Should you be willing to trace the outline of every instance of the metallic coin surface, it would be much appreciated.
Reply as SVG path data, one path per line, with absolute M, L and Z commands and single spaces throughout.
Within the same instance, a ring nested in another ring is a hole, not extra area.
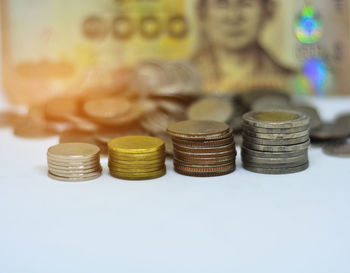
M 350 143 L 346 141 L 334 141 L 324 145 L 322 149 L 325 154 L 338 157 L 346 157 L 344 158 L 350 157 Z
M 164 141 L 158 138 L 147 136 L 128 136 L 116 138 L 108 142 L 108 146 L 111 151 L 116 153 L 139 154 L 149 153 L 156 152 L 165 148 Z
M 310 143 L 310 141 L 306 141 L 306 142 L 300 144 L 279 146 L 276 145 L 276 146 L 267 145 L 255 144 L 248 142 L 244 142 L 244 146 L 250 149 L 259 151 L 268 152 L 289 152 L 305 150 L 309 147 Z
M 235 167 L 223 171 L 211 172 L 196 172 L 183 170 L 175 167 L 174 169 L 177 173 L 188 176 L 199 177 L 212 177 L 226 175 L 231 173 L 235 171 Z
M 78 171 L 83 170 L 81 171 L 90 170 L 97 170 L 102 166 L 98 164 L 100 163 L 98 162 L 93 164 L 87 165 L 71 165 L 69 164 L 65 166 L 66 165 L 59 165 L 48 162 L 48 168 L 51 169 L 67 171 Z
M 246 142 L 255 143 L 253 144 L 270 145 L 274 146 L 281 145 L 290 145 L 299 144 L 309 140 L 309 135 L 304 135 L 306 136 L 296 138 L 288 139 L 267 139 L 252 137 L 246 135 L 244 131 L 243 135 L 243 139 L 244 143 Z
M 310 120 L 310 129 L 312 129 L 316 128 L 322 124 L 322 121 L 317 109 L 311 106 L 298 106 L 291 108 L 295 111 L 301 112 L 308 116 Z
M 82 182 L 92 180 L 97 178 L 101 176 L 101 172 L 98 172 L 91 176 L 83 177 L 64 177 L 55 175 L 48 172 L 48 176 L 53 179 L 56 180 L 67 182 Z
M 185 146 L 190 147 L 217 147 L 230 144 L 230 143 L 234 142 L 233 136 L 231 132 L 231 134 L 229 137 L 222 139 L 216 140 L 196 141 L 186 140 L 175 138 L 171 138 L 173 139 L 173 143 L 176 144 Z
M 180 159 L 174 158 L 174 163 L 179 164 L 177 165 L 182 165 L 198 167 L 209 166 L 219 166 L 231 164 L 235 164 L 235 159 L 233 156 L 232 158 L 231 158 L 227 160 L 218 161 L 220 160 L 214 161 L 192 161 L 185 161 Z
M 142 180 L 155 179 L 160 177 L 166 174 L 166 168 L 163 168 L 163 169 L 151 172 L 136 173 L 124 172 L 119 172 L 110 171 L 110 174 L 114 177 L 127 180 Z
M 306 154 L 307 154 L 307 150 L 294 151 L 284 152 L 266 152 L 254 150 L 248 148 L 242 145 L 241 150 L 242 155 L 247 156 L 245 155 L 250 156 L 262 158 L 285 158 L 302 156 Z
M 297 162 L 308 159 L 308 154 L 306 153 L 302 155 L 293 157 L 277 158 L 272 158 L 260 157 L 252 156 L 243 152 L 242 153 L 242 160 L 246 162 L 250 162 L 260 164 L 283 164 Z
M 52 158 L 53 159 L 87 159 L 93 158 L 100 153 L 100 149 L 95 145 L 86 143 L 63 143 L 51 147 L 49 148 L 47 153 L 48 157 Z
M 173 141 L 176 142 L 179 140 L 181 141 L 182 140 L 194 142 L 213 141 L 221 140 L 226 139 L 230 137 L 232 137 L 232 129 L 229 129 L 228 132 L 222 134 L 206 136 L 202 136 L 196 135 L 198 136 L 194 136 L 188 137 L 190 136 L 172 136 Z
M 350 136 L 350 127 L 343 126 L 342 124 L 338 123 L 323 123 L 318 127 L 310 131 L 310 135 L 311 139 L 316 140 L 327 140 L 344 139 Z
M 303 137 L 305 136 L 309 136 L 309 130 L 293 133 L 278 133 L 280 134 L 272 133 L 261 133 L 253 131 L 247 130 L 248 129 L 244 130 L 244 134 L 248 136 L 258 138 L 265 139 L 276 140 L 293 139 Z
M 235 160 L 235 158 L 236 154 L 231 154 L 227 156 L 222 156 L 198 157 L 194 156 L 190 157 L 182 157 L 178 155 L 180 154 L 174 154 L 174 159 L 180 161 L 186 162 L 190 164 L 191 163 L 197 164 L 198 163 L 206 163 L 209 165 L 216 164 L 220 164 L 223 162 L 229 161 L 230 162 Z
M 178 151 L 180 151 L 192 153 L 217 153 L 224 152 L 232 150 L 235 150 L 235 144 L 232 142 L 231 144 L 223 145 L 225 146 L 215 147 L 190 147 L 179 145 L 175 143 L 174 144 L 174 148 Z
M 174 166 L 176 169 L 185 171 L 190 172 L 205 172 L 203 173 L 216 172 L 225 171 L 229 169 L 231 169 L 235 167 L 235 165 L 234 163 L 230 163 L 226 165 L 211 166 L 203 166 L 197 167 L 199 166 L 186 165 L 178 164 L 174 162 Z
M 266 128 L 254 127 L 244 122 L 242 126 L 244 130 L 248 130 L 253 132 L 267 134 L 285 134 L 303 132 L 309 130 L 309 125 L 297 127 L 289 128 Z
M 87 115 L 92 117 L 99 118 L 113 118 L 125 115 L 127 115 L 132 108 L 131 104 L 128 100 L 123 98 L 110 97 L 108 98 L 102 98 L 86 101 L 83 107 L 84 110 Z
M 297 167 L 301 165 L 305 164 L 309 161 L 307 160 L 309 159 L 305 158 L 301 160 L 296 162 L 286 163 L 281 163 L 277 164 L 277 163 L 274 164 L 258 163 L 247 161 L 246 160 L 242 161 L 244 166 L 258 168 L 277 169 L 290 168 Z
M 254 167 L 243 165 L 244 168 L 249 171 L 264 174 L 288 174 L 300 172 L 305 170 L 309 167 L 309 163 L 307 163 L 300 166 L 295 167 L 291 168 L 274 169 L 268 168 L 264 168 Z
M 297 112 L 293 111 L 279 110 L 267 110 L 263 111 L 248 112 L 242 116 L 243 120 L 249 125 L 254 127 L 267 128 L 292 128 L 296 127 L 305 126 L 309 124 L 309 118 L 304 114 Z
M 220 122 L 229 122 L 233 114 L 233 106 L 231 102 L 225 98 L 213 97 L 209 97 L 207 98 L 203 98 L 197 101 L 190 106 L 187 111 L 187 118 L 190 120 L 212 120 Z
M 207 137 L 213 137 L 220 136 L 229 132 L 229 126 L 224 123 L 213 121 L 197 121 L 191 120 L 193 121 L 184 121 L 173 124 L 169 126 L 167 130 L 169 134 L 175 137 L 186 138 Z
M 139 105 L 135 103 L 133 105 L 132 103 L 132 108 L 127 115 L 120 116 L 116 116 L 111 118 L 107 118 L 89 117 L 92 119 L 97 123 L 107 126 L 124 126 L 129 125 L 134 122 L 138 120 L 142 115 L 143 114 L 143 110 L 140 105 Z
M 65 170 L 57 169 L 50 167 L 49 166 L 49 171 L 50 173 L 58 176 L 69 177 L 75 177 L 88 176 L 91 174 L 95 174 L 98 172 L 102 172 L 102 169 L 100 165 L 98 168 L 82 170 Z
M 176 156 L 178 158 L 185 158 L 183 159 L 189 158 L 187 159 L 196 158 L 201 158 L 214 157 L 218 157 L 235 156 L 236 154 L 236 150 L 231 150 L 223 152 L 203 153 L 193 153 L 174 150 L 174 156 Z

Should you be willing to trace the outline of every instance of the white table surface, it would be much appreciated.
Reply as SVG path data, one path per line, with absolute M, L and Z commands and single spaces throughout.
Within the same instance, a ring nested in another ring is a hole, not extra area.
M 237 159 L 237 170 L 229 175 L 213 178 L 194 178 L 178 175 L 173 170 L 171 161 L 167 162 L 168 175 L 156 180 L 136 182 L 118 180 L 108 175 L 106 158 L 102 160 L 104 171 L 103 176 L 91 182 L 67 183 L 50 180 L 46 174 L 46 152 L 48 147 L 57 143 L 57 138 L 42 140 L 28 140 L 14 137 L 9 129 L 0 129 L 0 273 L 62 273 L 157 272 L 161 273 L 180 272 L 209 272 L 222 273 L 226 272 L 309 273 L 350 273 L 350 160 L 328 157 L 319 149 L 310 149 L 310 168 L 302 173 L 276 176 L 251 173 L 242 168 L 239 155 Z M 320 110 L 324 119 L 331 120 L 338 112 L 350 110 L 350 98 L 330 98 L 326 99 L 310 99 Z M 0 93 L 0 110 L 9 106 Z

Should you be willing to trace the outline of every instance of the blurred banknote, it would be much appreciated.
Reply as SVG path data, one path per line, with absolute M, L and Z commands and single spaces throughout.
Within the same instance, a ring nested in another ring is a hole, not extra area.
M 186 0 L 53 0 L 1 0 L 3 81 L 6 91 L 15 103 L 32 104 L 59 95 L 80 92 L 85 89 L 98 88 L 125 88 L 125 71 L 133 70 L 139 63 L 150 60 L 187 60 L 198 70 L 201 81 L 201 92 L 210 93 L 240 92 L 253 89 L 281 89 L 292 92 L 322 95 L 348 92 L 349 50 L 349 2 L 344 0 Z

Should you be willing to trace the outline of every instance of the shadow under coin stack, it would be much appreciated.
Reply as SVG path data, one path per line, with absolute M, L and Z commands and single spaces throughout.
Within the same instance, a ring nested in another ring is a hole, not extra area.
M 244 169 L 254 172 L 268 174 L 285 174 L 299 172 L 307 169 L 309 165 L 308 160 L 308 148 L 310 144 L 309 135 L 309 118 L 304 114 L 298 112 L 281 110 L 268 110 L 262 111 L 249 112 L 243 115 L 243 143 L 241 152 L 243 165 Z
M 109 161 L 108 164 L 111 175 L 117 178 L 129 180 L 139 180 L 154 179 L 162 176 L 166 173 L 165 158 L 165 144 L 161 139 L 148 136 L 125 136 L 113 139 L 108 142 Z
M 174 152 L 174 168 L 176 172 L 184 175 L 200 177 L 208 177 L 229 174 L 235 170 L 235 163 L 236 151 L 232 131 L 225 123 L 214 121 L 194 121 L 184 121 L 173 124 L 169 126 L 167 131 L 172 137 Z
M 65 143 L 53 146 L 49 148 L 47 153 L 48 169 L 48 175 L 52 178 L 58 180 L 70 182 L 85 181 L 94 179 L 100 176 L 102 171 L 102 168 L 100 164 L 100 149 L 95 145 L 84 143 Z

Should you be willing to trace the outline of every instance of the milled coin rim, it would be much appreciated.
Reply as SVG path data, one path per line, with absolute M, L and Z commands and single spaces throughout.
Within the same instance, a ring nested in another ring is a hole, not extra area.
M 247 113 L 242 116 L 242 118 L 245 122 L 254 127 L 265 128 L 291 128 L 304 126 L 309 125 L 309 117 L 302 113 L 296 111 L 284 110 L 275 109 L 271 110 L 255 111 L 249 112 Z M 281 112 L 293 114 L 298 116 L 298 118 L 293 120 L 280 122 L 266 121 L 258 120 L 254 118 L 254 115 L 258 114 L 269 113 L 271 112 L 277 112 L 275 113 Z
M 283 175 L 301 172 L 309 168 L 309 163 L 306 163 L 306 164 L 293 168 L 274 169 L 260 168 L 255 168 L 243 165 L 243 168 L 247 170 L 248 171 L 261 174 L 279 175 Z
M 279 140 L 285 140 L 298 138 L 306 136 L 309 136 L 309 130 L 293 133 L 261 133 L 248 130 L 244 129 L 243 132 L 246 135 L 250 137 L 260 138 L 260 139 Z
M 209 177 L 222 176 L 227 175 L 233 173 L 236 169 L 236 167 L 233 168 L 222 172 L 211 172 L 207 173 L 203 172 L 202 173 L 194 172 L 187 172 L 180 169 L 174 168 L 174 170 L 178 173 L 182 175 L 196 177 Z
M 83 182 L 93 180 L 99 178 L 102 174 L 102 172 L 98 173 L 97 172 L 95 176 L 88 177 L 72 178 L 63 177 L 54 175 L 49 172 L 48 171 L 48 176 L 52 179 L 65 182 Z
M 310 145 L 310 141 L 306 141 L 306 142 L 298 144 L 292 145 L 286 145 L 278 146 L 254 144 L 248 142 L 244 142 L 244 146 L 250 149 L 265 152 L 287 152 L 304 150 L 308 149 L 308 148 Z
M 252 155 L 257 157 L 266 158 L 279 158 L 292 157 L 302 155 L 306 153 L 307 155 L 307 149 L 305 150 L 294 151 L 290 151 L 284 152 L 286 151 L 280 152 L 268 152 L 253 150 L 248 148 L 243 145 L 241 147 L 241 155 L 242 153 L 242 152 L 246 152 L 247 154 Z
M 227 151 L 236 149 L 235 143 L 233 141 L 232 143 L 225 145 L 217 147 L 218 146 L 212 147 L 188 147 L 176 144 L 177 143 L 173 143 L 174 150 L 186 152 L 199 153 L 214 153 Z
M 301 126 L 290 128 L 263 128 L 251 126 L 250 124 L 246 123 L 243 120 L 242 126 L 243 130 L 247 130 L 259 133 L 270 134 L 284 134 L 295 133 L 305 131 L 310 129 L 309 126 L 310 125 Z
M 308 135 L 299 138 L 287 139 L 280 139 L 276 140 L 276 139 L 271 140 L 269 139 L 265 139 L 247 136 L 244 132 L 243 135 L 243 142 L 247 142 L 256 144 L 267 145 L 275 146 L 292 145 L 299 144 L 309 140 L 310 139 Z
M 229 144 L 233 142 L 234 144 L 234 139 L 233 135 L 229 136 L 229 137 L 217 140 L 211 140 L 197 141 L 193 141 L 180 139 L 172 138 L 172 142 L 175 144 L 177 144 L 190 147 L 218 147 Z

